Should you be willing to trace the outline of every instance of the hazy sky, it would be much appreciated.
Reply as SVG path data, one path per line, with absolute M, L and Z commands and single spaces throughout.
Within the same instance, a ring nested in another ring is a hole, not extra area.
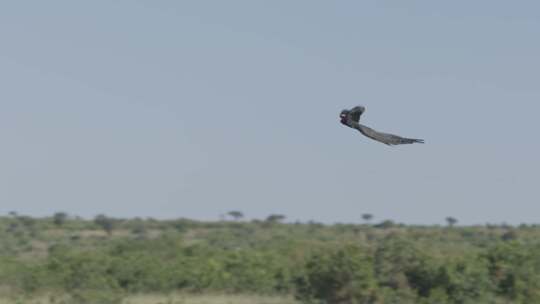
M 291 220 L 334 222 L 359 222 L 363 213 L 373 213 L 376 221 L 387 219 L 408 223 L 443 223 L 446 216 L 454 216 L 463 224 L 540 222 L 540 7 L 539 1 L 255 1 L 57 1 L 5 1 L 0 4 L 0 215 L 12 211 L 41 217 L 59 211 L 89 217 L 102 213 L 113 216 L 136 217 L 215 219 L 230 210 L 240 210 L 249 218 L 263 218 L 272 213 L 284 214 Z M 427 144 L 390 147 L 370 140 L 339 124 L 339 111 L 359 104 L 366 106 L 363 123 L 378 130 L 424 139 Z

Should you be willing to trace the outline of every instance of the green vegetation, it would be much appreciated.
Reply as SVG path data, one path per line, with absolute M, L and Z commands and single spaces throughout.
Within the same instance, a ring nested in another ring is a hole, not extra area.
M 270 296 L 244 295 L 214 295 L 184 294 L 155 295 L 151 294 L 146 294 L 144 295 L 134 295 L 128 296 L 123 299 L 122 304 L 299 304 L 292 297 Z M 79 303 L 69 296 L 60 297 L 55 295 L 43 295 L 34 297 L 21 297 L 10 299 L 0 299 L 0 304 L 12 304 L 16 303 L 35 304 L 49 304 L 72 303 Z M 91 303 L 100 304 L 99 299 L 95 299 L 96 301 Z
M 231 221 L 201 222 L 184 219 L 158 221 L 153 219 L 118 219 L 100 215 L 91 221 L 73 217 L 61 212 L 47 218 L 34 218 L 13 213 L 0 218 L 0 303 L 243 303 L 372 303 L 376 304 L 399 303 L 540 303 L 540 226 L 493 226 L 458 227 L 456 218 L 447 218 L 448 227 L 404 226 L 388 220 L 373 224 L 366 224 L 374 217 L 369 214 L 362 215 L 365 224 L 284 223 L 284 215 L 270 215 L 266 220 L 240 221 L 245 216 L 239 211 L 228 212 Z

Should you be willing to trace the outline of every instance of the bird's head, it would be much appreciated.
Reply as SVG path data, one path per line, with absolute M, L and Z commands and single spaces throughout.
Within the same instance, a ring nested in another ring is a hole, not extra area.
M 347 119 L 347 117 L 350 111 L 348 110 L 343 110 L 340 114 L 341 123 L 344 124 L 346 123 Z

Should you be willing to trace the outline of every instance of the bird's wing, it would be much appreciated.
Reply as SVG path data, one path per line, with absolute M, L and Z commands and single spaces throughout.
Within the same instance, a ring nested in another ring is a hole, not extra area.
M 348 114 L 351 120 L 358 123 L 360 119 L 360 117 L 363 113 L 365 111 L 365 107 L 361 106 L 356 106 L 349 111 L 349 114 Z
M 424 143 L 424 140 L 418 139 L 406 138 L 391 134 L 376 131 L 366 126 L 358 124 L 354 127 L 357 129 L 364 135 L 372 139 L 383 143 L 387 145 L 409 144 L 416 143 Z

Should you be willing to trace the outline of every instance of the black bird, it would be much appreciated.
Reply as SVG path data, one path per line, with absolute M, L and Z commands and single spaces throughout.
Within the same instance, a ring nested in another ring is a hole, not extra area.
M 424 139 L 418 139 L 406 138 L 391 134 L 379 132 L 372 129 L 359 123 L 360 117 L 366 109 L 362 106 L 357 106 L 349 110 L 343 110 L 340 115 L 341 121 L 342 124 L 352 128 L 356 129 L 366 136 L 372 139 L 383 143 L 387 145 L 409 144 L 416 143 L 424 143 Z

